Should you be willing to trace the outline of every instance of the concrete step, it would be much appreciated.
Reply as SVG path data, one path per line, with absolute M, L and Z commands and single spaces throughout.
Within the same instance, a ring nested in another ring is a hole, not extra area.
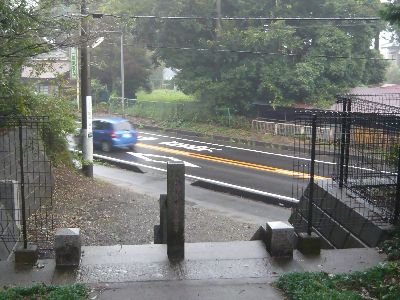
M 39 260 L 37 266 L 19 269 L 15 267 L 12 261 L 0 262 L 0 274 L 8 274 L 0 277 L 0 286 L 29 286 L 35 283 L 56 284 L 56 285 L 79 282 L 88 284 L 92 289 L 89 299 L 230 299 L 281 299 L 285 298 L 270 284 L 285 272 L 316 272 L 339 273 L 354 271 L 362 271 L 377 264 L 385 259 L 385 255 L 379 254 L 374 248 L 330 250 L 322 250 L 320 256 L 305 256 L 295 250 L 293 259 L 273 259 L 267 254 L 263 241 L 239 241 L 237 242 L 203 243 L 185 243 L 185 259 L 179 263 L 170 263 L 167 257 L 165 245 L 138 245 L 90 246 L 82 247 L 83 257 L 79 269 L 66 269 L 56 268 L 54 259 Z

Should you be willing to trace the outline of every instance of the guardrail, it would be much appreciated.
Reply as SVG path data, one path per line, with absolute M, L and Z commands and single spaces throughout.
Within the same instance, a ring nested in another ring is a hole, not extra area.
M 295 137 L 293 136 L 303 135 L 307 138 L 312 138 L 312 126 L 289 123 L 274 122 L 254 119 L 252 122 L 252 130 L 261 133 L 278 136 Z M 334 128 L 328 127 L 317 127 L 316 129 L 317 139 L 327 141 L 333 139 L 335 132 Z

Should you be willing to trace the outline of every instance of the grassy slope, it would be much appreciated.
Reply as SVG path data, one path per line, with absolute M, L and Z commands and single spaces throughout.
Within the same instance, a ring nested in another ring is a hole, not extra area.
M 191 95 L 187 95 L 179 91 L 170 90 L 166 89 L 157 89 L 150 92 L 152 93 L 147 93 L 143 91 L 141 91 L 137 93 L 137 97 L 138 101 L 150 101 L 171 102 L 182 102 L 193 101 L 195 100 L 193 96 Z

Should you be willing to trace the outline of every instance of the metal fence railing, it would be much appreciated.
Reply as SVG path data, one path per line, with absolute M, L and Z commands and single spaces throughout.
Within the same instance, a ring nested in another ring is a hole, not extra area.
M 51 171 L 51 163 L 46 155 L 46 148 L 42 141 L 43 125 L 47 123 L 47 117 L 0 117 L 0 247 L 4 253 L 11 252 L 16 243 L 22 243 L 25 248 L 29 242 L 35 243 L 42 254 L 51 251 L 53 238 L 52 192 L 54 183 Z
M 269 121 L 254 119 L 256 120 L 252 120 L 252 130 L 257 131 L 255 132 L 261 133 L 279 136 L 293 137 L 297 135 L 302 135 L 308 137 L 306 138 L 311 138 L 312 132 L 312 126 L 307 125 L 303 124 L 289 123 L 285 123 Z M 331 127 L 317 127 L 317 135 L 319 139 L 327 140 L 331 139 L 334 132 Z
M 294 171 L 305 173 L 310 175 L 297 178 L 296 183 L 293 187 L 293 197 L 302 200 L 302 204 L 297 209 L 300 216 L 306 220 L 308 233 L 313 229 L 321 231 L 333 230 L 335 226 L 345 227 L 351 232 L 356 235 L 366 223 L 378 226 L 387 226 L 399 223 L 400 215 L 400 108 L 388 106 L 384 103 L 372 102 L 359 96 L 348 96 L 337 99 L 343 111 L 319 111 L 301 112 L 295 122 L 295 126 L 311 126 L 311 134 L 298 133 L 294 135 L 295 142 L 294 147 L 295 156 L 303 156 L 308 153 L 307 160 L 294 160 Z M 318 134 L 319 128 L 324 128 L 330 135 L 324 135 Z M 396 102 L 393 94 L 390 102 Z M 298 223 L 302 220 L 291 220 Z

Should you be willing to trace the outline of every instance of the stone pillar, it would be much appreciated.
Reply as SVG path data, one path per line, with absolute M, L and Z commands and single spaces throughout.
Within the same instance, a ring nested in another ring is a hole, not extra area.
M 266 239 L 265 241 L 267 250 L 272 257 L 293 257 L 294 239 L 295 238 L 293 226 L 280 221 L 275 222 L 267 222 L 266 227 Z
M 81 254 L 81 245 L 80 228 L 62 228 L 56 230 L 55 237 L 55 248 L 56 262 L 56 266 L 78 266 L 80 262 Z
M 167 242 L 167 195 L 163 194 L 160 194 L 159 202 L 160 210 L 160 224 L 154 226 L 154 244 L 166 244 Z
M 183 162 L 169 162 L 167 166 L 167 239 L 167 252 L 169 260 L 179 261 L 184 259 L 184 229 L 185 207 L 185 167 Z

